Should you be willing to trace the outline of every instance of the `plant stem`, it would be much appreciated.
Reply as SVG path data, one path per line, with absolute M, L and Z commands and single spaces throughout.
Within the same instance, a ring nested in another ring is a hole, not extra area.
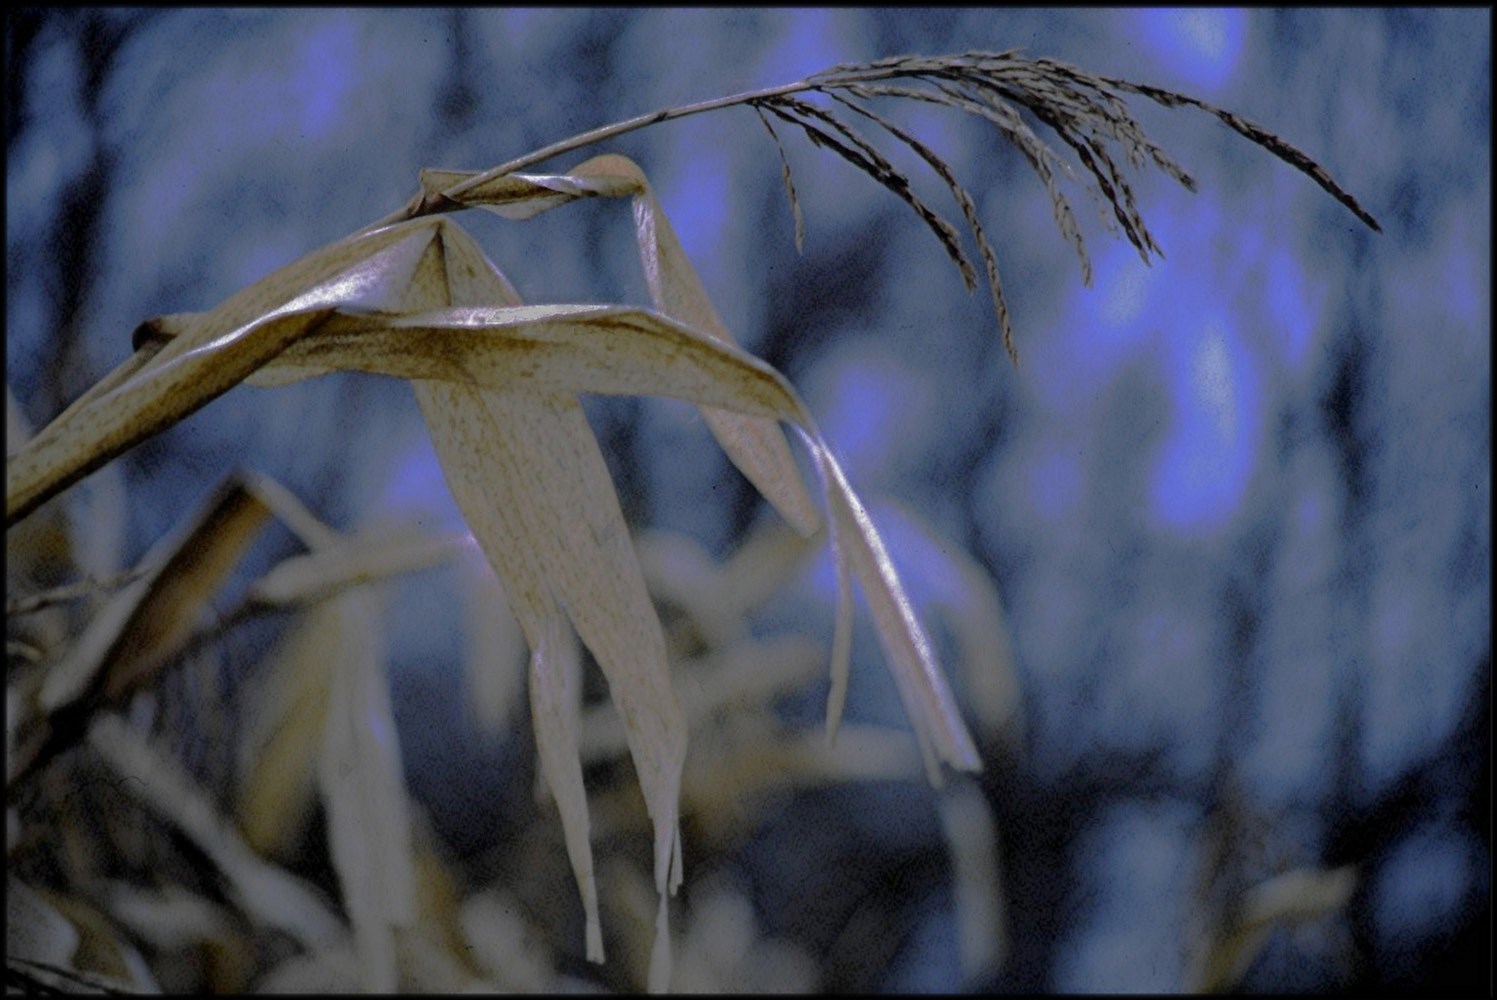
M 809 90 L 819 89 L 823 84 L 803 79 L 792 83 L 723 97 L 653 112 L 580 133 L 507 161 L 471 177 L 436 196 L 419 193 L 405 205 L 358 231 L 356 237 L 384 226 L 458 208 L 453 198 L 508 174 L 527 168 L 553 157 L 658 123 L 732 106 L 758 102 Z

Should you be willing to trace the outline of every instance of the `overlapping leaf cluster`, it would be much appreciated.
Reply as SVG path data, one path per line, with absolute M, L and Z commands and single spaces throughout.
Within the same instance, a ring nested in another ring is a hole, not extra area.
M 400 378 L 411 383 L 453 496 L 497 576 L 529 651 L 528 686 L 542 775 L 557 804 L 586 917 L 587 957 L 602 961 L 603 946 L 582 769 L 581 649 L 586 646 L 606 677 L 653 828 L 655 935 L 648 982 L 661 989 L 671 975 L 666 900 L 682 880 L 680 814 L 688 722 L 673 687 L 666 641 L 604 461 L 577 397 L 582 393 L 662 395 L 695 403 L 730 458 L 798 533 L 814 536 L 824 519 L 800 475 L 780 423 L 797 430 L 818 474 L 839 587 L 827 721 L 836 731 L 848 685 L 853 578 L 865 596 L 931 781 L 939 783 L 941 765 L 976 771 L 980 758 L 877 531 L 795 391 L 777 371 L 740 349 L 718 317 L 642 171 L 626 158 L 600 155 L 558 175 L 518 172 L 539 160 L 669 118 L 742 103 L 797 128 L 894 191 L 935 233 L 971 288 L 977 278 L 956 230 L 916 196 L 907 177 L 835 111 L 800 96 L 818 92 L 905 143 L 947 183 L 978 245 L 1008 350 L 1015 350 L 996 260 L 973 200 L 938 154 L 868 105 L 876 97 L 932 102 L 987 119 L 1023 152 L 1046 184 L 1059 226 L 1091 274 L 1078 226 L 1056 178 L 1072 169 L 1033 133 L 1019 107 L 1056 132 L 1084 165 L 1094 191 L 1144 258 L 1157 250 L 1108 143 L 1120 144 L 1131 167 L 1151 162 L 1189 186 L 1190 180 L 1138 127 L 1114 91 L 1204 109 L 1309 174 L 1374 228 L 1377 224 L 1312 161 L 1266 131 L 1193 99 L 1010 53 L 905 58 L 837 68 L 786 86 L 659 113 L 586 134 L 485 172 L 425 170 L 413 202 L 383 221 L 282 268 L 206 312 L 156 317 L 135 330 L 136 352 L 7 459 L 6 522 L 12 526 L 62 490 L 241 383 L 268 387 L 349 369 Z M 251 770 L 246 795 L 275 797 L 315 783 L 336 828 L 332 846 L 368 987 L 392 987 L 391 928 L 410 924 L 418 904 L 404 812 L 371 813 L 370 803 L 400 801 L 398 755 L 390 741 L 388 695 L 377 673 L 368 602 L 342 585 L 376 569 L 339 557 L 262 580 L 254 600 L 321 600 L 273 681 L 263 712 L 268 747 L 278 726 L 318 745 L 318 773 L 295 767 Z M 30 714 L 9 776 L 14 780 L 85 730 L 92 712 L 144 684 L 191 641 L 191 617 L 272 509 L 319 555 L 353 548 L 264 482 L 227 488 L 96 621 L 26 697 Z M 585 197 L 628 198 L 653 309 L 606 305 L 528 305 L 448 212 L 477 207 L 519 221 Z M 246 847 L 189 810 L 178 819 L 240 880 L 240 891 L 284 924 Z M 142 752 L 123 731 L 93 729 L 90 737 L 103 755 L 127 762 Z M 326 930 L 311 908 L 291 929 L 308 940 Z M 787 159 L 783 175 L 802 229 Z

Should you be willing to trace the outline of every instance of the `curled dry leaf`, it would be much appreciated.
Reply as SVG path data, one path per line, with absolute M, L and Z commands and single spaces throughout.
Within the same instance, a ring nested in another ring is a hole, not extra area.
M 636 227 L 653 296 L 667 313 L 613 306 L 521 306 L 512 287 L 459 227 L 445 219 L 419 220 L 377 229 L 307 255 L 207 313 L 165 317 L 142 325 L 137 338 L 148 357 L 115 387 L 65 412 L 8 465 L 8 514 L 13 518 L 135 442 L 200 407 L 239 380 L 273 385 L 343 368 L 411 379 L 453 496 L 503 583 L 532 652 L 531 694 L 543 772 L 557 799 L 588 918 L 589 957 L 601 958 L 576 730 L 566 719 L 576 698 L 567 685 L 570 629 L 574 628 L 602 668 L 621 716 L 655 830 L 655 874 L 660 897 L 655 984 L 668 974 L 665 898 L 681 880 L 677 810 L 687 727 L 673 692 L 663 638 L 602 455 L 575 396 L 579 391 L 666 395 L 711 407 L 717 437 L 798 528 L 809 532 L 817 520 L 775 420 L 798 429 L 823 480 L 840 585 L 829 718 L 836 729 L 850 660 L 850 572 L 862 585 L 933 781 L 939 781 L 938 759 L 965 770 L 980 766 L 973 746 L 877 533 L 794 391 L 776 371 L 732 345 L 637 167 L 619 157 L 600 157 L 560 179 L 510 178 L 500 201 L 532 214 L 580 191 L 635 197 Z
M 641 261 L 653 303 L 660 312 L 729 345 L 736 342 L 716 312 L 697 274 L 641 169 L 625 157 L 607 154 L 587 160 L 567 175 L 509 175 L 470 188 L 455 196 L 459 204 L 488 209 L 508 218 L 525 219 L 580 197 L 632 197 L 636 236 Z M 800 533 L 814 534 L 820 519 L 803 485 L 782 433 L 773 421 L 707 405 L 701 411 L 711 431 L 740 470 Z M 426 191 L 436 193 L 456 188 L 477 175 L 459 172 L 427 170 L 421 174 Z
M 49 668 L 41 678 L 34 700 L 35 716 L 21 720 L 17 752 L 8 760 L 7 781 L 12 785 L 43 758 L 75 740 L 95 707 L 117 703 L 129 692 L 149 683 L 191 636 L 202 611 L 262 526 L 270 512 L 236 475 L 222 484 L 194 516 L 149 552 L 142 563 L 151 568 L 102 607 L 61 662 Z

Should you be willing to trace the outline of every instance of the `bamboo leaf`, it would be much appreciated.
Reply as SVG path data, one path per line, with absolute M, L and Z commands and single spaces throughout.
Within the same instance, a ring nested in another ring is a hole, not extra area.
M 397 986 L 392 929 L 411 924 L 415 917 L 415 885 L 409 812 L 388 690 L 383 677 L 377 617 L 366 593 L 347 593 L 315 610 L 304 627 L 330 640 L 330 684 L 327 719 L 316 773 L 326 809 L 331 855 L 354 932 L 363 986 L 370 991 L 392 992 Z
M 498 392 L 483 392 L 471 386 L 419 381 L 412 383 L 452 495 L 502 583 L 531 651 L 529 671 L 533 720 L 542 773 L 558 806 L 570 859 L 584 904 L 590 960 L 602 961 L 601 938 L 588 833 L 588 814 L 574 724 L 569 727 L 567 701 L 557 688 L 565 682 L 556 678 L 568 674 L 566 636 L 571 632 L 549 582 L 544 558 L 533 543 L 545 528 L 528 495 L 526 472 L 514 459 L 502 417 L 505 401 Z
M 174 338 L 119 384 L 78 407 L 72 407 L 36 435 L 6 466 L 6 523 L 13 523 L 47 498 L 144 439 L 182 419 L 239 382 L 325 318 L 323 307 L 333 304 L 389 305 L 389 289 L 402 285 L 428 244 L 434 223 L 420 222 L 387 228 L 316 251 L 241 291 L 210 312 L 176 317 Z
M 248 596 L 256 602 L 274 605 L 308 604 L 327 599 L 353 587 L 361 586 L 393 576 L 424 570 L 446 561 L 462 550 L 463 538 L 459 536 L 435 536 L 423 531 L 392 531 L 385 529 L 370 534 L 341 540 L 335 545 L 285 559 L 251 585 Z
M 848 561 L 868 604 L 882 646 L 906 710 L 920 742 L 932 783 L 941 784 L 935 756 L 962 770 L 981 770 L 981 762 L 931 650 L 931 645 L 910 604 L 879 535 L 835 460 L 823 451 L 823 465 L 828 482 L 829 503 L 842 531 Z
M 642 171 L 629 159 L 608 153 L 581 163 L 570 175 L 507 175 L 469 189 L 456 198 L 461 204 L 487 208 L 511 218 L 527 218 L 577 198 L 590 196 L 633 197 L 637 242 L 652 301 L 661 312 L 728 344 L 736 342 L 718 315 Z M 819 519 L 780 431 L 772 422 L 704 407 L 703 416 L 712 432 L 734 463 L 798 531 L 808 536 L 816 531 Z M 451 171 L 427 172 L 423 183 L 438 179 L 452 188 L 475 175 Z
M 18 724 L 18 745 L 7 761 L 7 780 L 13 783 L 52 753 L 76 740 L 95 707 L 118 702 L 129 692 L 150 683 L 190 637 L 202 611 L 259 530 L 270 511 L 235 477 L 229 478 L 188 522 L 156 545 L 142 562 L 151 568 L 102 607 L 64 657 L 44 673 L 35 694 L 34 715 Z

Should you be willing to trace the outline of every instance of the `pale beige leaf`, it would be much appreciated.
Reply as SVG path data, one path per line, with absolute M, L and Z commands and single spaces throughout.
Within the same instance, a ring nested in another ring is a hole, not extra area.
M 840 527 L 849 565 L 862 590 L 891 671 L 922 748 L 932 782 L 939 785 L 939 770 L 935 765 L 935 756 L 960 770 L 981 770 L 981 762 L 932 651 L 931 645 L 912 608 L 875 527 L 832 456 L 823 451 L 823 466 L 828 480 L 829 504 Z
M 457 195 L 458 203 L 486 208 L 511 218 L 527 218 L 582 196 L 632 197 L 638 247 L 652 301 L 661 312 L 728 344 L 735 341 L 719 317 L 643 173 L 631 160 L 611 153 L 586 160 L 568 175 L 506 175 Z M 703 417 L 727 454 L 795 529 L 806 536 L 815 533 L 820 520 L 781 432 L 772 421 L 704 406 Z M 474 175 L 452 171 L 429 171 L 422 181 L 429 191 L 445 182 L 447 190 Z
M 529 675 L 531 711 L 535 727 L 541 771 L 564 818 L 563 824 L 569 856 L 582 899 L 585 916 L 586 955 L 590 961 L 601 963 L 605 960 L 598 909 L 597 891 L 589 842 L 590 824 L 579 761 L 578 707 L 580 702 L 580 651 L 569 624 L 557 614 L 546 619 L 546 630 L 532 652 Z
M 666 886 L 676 833 L 676 801 L 686 727 L 671 687 L 663 636 L 635 557 L 604 460 L 579 405 L 573 398 L 551 395 L 470 390 L 469 427 L 453 421 L 453 398 L 432 405 L 433 394 L 449 388 L 430 386 L 417 391 L 456 500 L 503 577 L 518 548 L 527 552 L 533 580 L 545 580 L 601 666 L 629 731 L 631 749 L 650 812 L 657 825 L 655 857 L 662 890 Z M 531 593 L 516 604 L 533 603 L 545 597 Z M 512 597 L 518 588 L 506 580 Z
M 125 882 L 110 883 L 107 893 L 109 910 L 134 936 L 160 950 L 178 950 L 216 939 L 225 938 L 234 933 L 234 920 L 220 905 L 179 885 L 169 884 L 147 890 Z
M 463 549 L 464 535 L 437 536 L 425 531 L 381 529 L 368 534 L 347 538 L 336 545 L 285 559 L 251 585 L 247 595 L 257 602 L 276 605 L 310 604 L 326 599 L 346 590 L 393 576 L 425 570 L 450 559 Z
M 409 813 L 392 711 L 383 672 L 378 616 L 368 593 L 346 593 L 314 610 L 304 627 L 331 636 L 333 655 L 326 727 L 318 765 L 318 780 L 326 809 L 330 851 L 353 927 L 363 986 L 372 991 L 393 991 L 396 986 L 392 928 L 409 925 L 415 918 L 415 886 Z
M 804 410 L 785 379 L 759 359 L 650 310 L 622 306 L 548 305 L 451 308 L 405 315 L 378 313 L 332 314 L 316 332 L 267 365 L 251 384 L 282 371 L 332 367 L 400 377 L 542 392 L 661 395 L 773 417 L 783 414 L 793 421 L 805 421 Z
M 318 250 L 258 281 L 209 312 L 162 318 L 173 338 L 106 392 L 94 393 L 84 405 L 70 407 L 7 462 L 6 517 L 11 524 L 50 496 L 142 440 L 175 423 L 235 385 L 321 321 L 330 305 L 400 308 L 399 295 L 430 245 L 437 222 L 420 221 L 386 228 Z
M 247 841 L 258 852 L 274 857 L 289 850 L 309 813 L 315 789 L 314 768 L 327 720 L 330 654 L 328 638 L 323 633 L 302 629 L 293 635 L 272 662 L 267 675 L 251 696 L 240 756 L 242 767 L 235 810 Z
M 80 941 L 79 931 L 45 896 L 9 872 L 6 879 L 6 955 L 39 963 L 66 968 L 72 968 L 72 959 Z
M 161 541 L 143 560 L 154 567 L 109 603 L 88 627 L 67 658 L 50 672 L 40 691 L 39 705 L 53 713 L 97 686 L 106 700 L 115 700 L 125 692 L 147 681 L 180 647 L 181 642 L 189 636 L 201 610 L 235 564 L 268 516 L 269 511 L 237 478 L 230 477 L 185 526 Z
M 550 529 L 528 487 L 528 472 L 513 451 L 502 411 L 514 403 L 495 392 L 483 393 L 467 384 L 446 384 L 417 380 L 412 384 L 453 497 L 504 586 L 511 607 L 532 650 L 530 665 L 532 709 L 542 777 L 550 787 L 561 817 L 568 853 L 584 906 L 588 957 L 601 962 L 602 943 L 590 844 L 588 812 L 577 745 L 575 707 L 579 695 L 575 643 L 548 578 L 548 564 L 533 542 Z M 518 294 L 466 236 L 454 228 L 443 240 L 446 287 L 427 291 L 433 304 L 517 303 Z

